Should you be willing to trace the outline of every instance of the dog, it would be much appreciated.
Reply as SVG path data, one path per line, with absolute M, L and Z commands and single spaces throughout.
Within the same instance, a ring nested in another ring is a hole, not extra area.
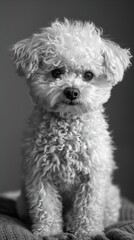
M 113 157 L 114 148 L 105 115 L 103 105 L 107 102 L 110 97 L 112 88 L 123 79 L 124 72 L 130 65 L 131 54 L 129 49 L 123 49 L 118 45 L 112 41 L 103 37 L 102 29 L 97 28 L 92 22 L 70 21 L 65 18 L 63 22 L 57 20 L 48 27 L 44 28 L 38 33 L 34 34 L 30 37 L 15 44 L 12 48 L 12 57 L 19 75 L 25 77 L 30 90 L 30 94 L 33 100 L 34 106 L 28 122 L 28 127 L 24 137 L 23 146 L 23 187 L 22 191 L 26 202 L 27 209 L 31 222 L 31 229 L 33 234 L 45 237 L 64 236 L 64 232 L 73 233 L 75 238 L 79 240 L 88 240 L 98 235 L 102 236 L 104 233 L 104 228 L 118 221 L 121 204 L 119 188 L 112 183 L 113 172 L 116 167 Z

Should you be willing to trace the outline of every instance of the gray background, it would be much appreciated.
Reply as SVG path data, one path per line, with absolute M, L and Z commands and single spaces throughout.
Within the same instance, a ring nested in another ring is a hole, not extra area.
M 71 19 L 89 20 L 95 22 L 96 25 L 103 28 L 106 36 L 115 41 L 125 48 L 131 48 L 132 55 L 134 50 L 134 23 L 133 0 L 123 1 L 115 0 L 39 0 L 8 0 L 0 0 L 0 72 L 1 76 L 0 83 L 0 191 L 6 190 L 10 190 L 19 188 L 21 159 L 20 150 L 22 132 L 25 127 L 26 120 L 31 110 L 32 105 L 24 79 L 22 79 L 16 75 L 15 70 L 10 58 L 8 49 L 12 46 L 12 44 L 31 35 L 33 32 L 37 32 L 39 28 L 44 27 L 57 18 L 61 20 L 65 17 Z M 110 100 L 106 106 L 109 117 L 110 128 L 114 137 L 115 144 L 117 148 L 115 155 L 116 162 L 119 167 L 115 174 L 115 182 L 119 184 L 122 190 L 122 194 L 131 199 L 134 200 L 134 176 L 133 172 L 134 166 L 134 124 L 134 99 L 133 95 L 134 89 L 134 67 L 131 67 L 126 73 L 123 82 L 121 83 L 113 89 L 112 96 Z

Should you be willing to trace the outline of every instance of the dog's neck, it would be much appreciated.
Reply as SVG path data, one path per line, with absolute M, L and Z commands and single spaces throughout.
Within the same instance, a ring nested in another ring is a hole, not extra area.
M 35 132 L 40 128 L 40 129 L 44 129 L 44 131 L 48 133 L 49 132 L 57 131 L 62 128 L 62 129 L 67 128 L 69 132 L 72 129 L 74 129 L 75 133 L 85 135 L 88 128 L 88 133 L 89 131 L 91 135 L 94 131 L 98 134 L 97 135 L 102 133 L 99 132 L 104 132 L 107 130 L 108 126 L 107 122 L 103 113 L 104 112 L 103 108 L 95 111 L 91 111 L 81 115 L 71 115 L 67 114 L 64 118 L 59 115 L 61 114 L 58 113 L 45 111 L 44 109 L 41 109 L 37 106 L 35 106 L 34 110 L 29 120 L 29 129 L 30 129 Z
M 66 113 L 63 115 L 58 112 L 47 111 L 41 108 L 40 111 L 41 115 L 43 116 L 47 116 L 51 119 L 52 118 L 59 121 L 65 121 L 69 123 L 70 122 L 71 124 L 72 120 L 74 122 L 79 120 L 81 122 L 86 122 L 93 116 L 97 114 L 98 115 L 99 113 L 99 115 L 103 113 L 104 112 L 104 108 L 102 107 L 100 108 L 99 108 L 95 110 L 83 113 L 84 114 L 76 114 L 70 113 Z
M 44 129 L 43 131 L 47 132 L 52 132 L 62 128 L 63 129 L 67 127 L 68 130 L 73 129 L 79 134 L 85 134 L 83 133 L 89 131 L 91 135 L 94 131 L 98 134 L 102 135 L 102 132 L 104 132 L 108 129 L 108 125 L 104 114 L 103 115 L 104 110 L 103 108 L 93 111 L 88 112 L 81 115 L 71 115 L 67 114 L 67 116 L 61 117 L 59 113 L 51 112 L 40 108 L 36 104 L 29 119 L 28 124 L 28 128 L 32 135 L 37 132 L 40 130 L 38 129 Z

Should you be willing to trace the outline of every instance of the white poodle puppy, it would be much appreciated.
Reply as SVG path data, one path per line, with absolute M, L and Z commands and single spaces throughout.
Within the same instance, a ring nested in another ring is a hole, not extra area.
M 124 72 L 130 64 L 131 55 L 128 49 L 123 49 L 113 42 L 102 37 L 102 31 L 95 27 L 94 23 L 76 21 L 72 22 L 65 19 L 64 22 L 56 21 L 49 27 L 42 29 L 40 33 L 36 34 L 29 38 L 21 41 L 14 45 L 12 49 L 12 54 L 18 73 L 26 78 L 34 104 L 34 108 L 29 120 L 23 146 L 23 187 L 22 191 L 25 197 L 27 209 L 31 220 L 31 228 L 33 233 L 43 237 L 47 236 L 53 239 L 53 236 L 62 236 L 62 239 L 67 239 L 67 234 L 64 235 L 63 231 L 70 232 L 79 240 L 88 240 L 97 235 L 102 235 L 105 227 L 117 221 L 119 216 L 119 211 L 121 204 L 119 194 L 119 190 L 112 182 L 112 175 L 115 168 L 115 163 L 113 159 L 113 148 L 107 122 L 105 117 L 103 104 L 107 102 L 110 96 L 112 87 L 122 80 Z

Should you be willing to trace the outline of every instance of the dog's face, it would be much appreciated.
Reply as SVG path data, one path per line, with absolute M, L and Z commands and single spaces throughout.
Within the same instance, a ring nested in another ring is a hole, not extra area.
M 130 60 L 131 56 L 129 50 L 120 48 L 119 46 L 112 42 L 101 37 L 101 31 L 95 27 L 92 23 L 87 23 L 83 24 L 80 22 L 76 22 L 72 23 L 66 20 L 62 23 L 57 21 L 53 23 L 51 27 L 42 29 L 41 34 L 34 34 L 31 38 L 23 40 L 13 46 L 12 55 L 16 65 L 18 73 L 25 76 L 28 80 L 31 95 L 34 101 L 42 107 L 49 111 L 58 112 L 62 115 L 65 113 L 80 114 L 98 109 L 103 104 L 109 99 L 112 86 L 122 80 L 125 69 L 130 65 Z

